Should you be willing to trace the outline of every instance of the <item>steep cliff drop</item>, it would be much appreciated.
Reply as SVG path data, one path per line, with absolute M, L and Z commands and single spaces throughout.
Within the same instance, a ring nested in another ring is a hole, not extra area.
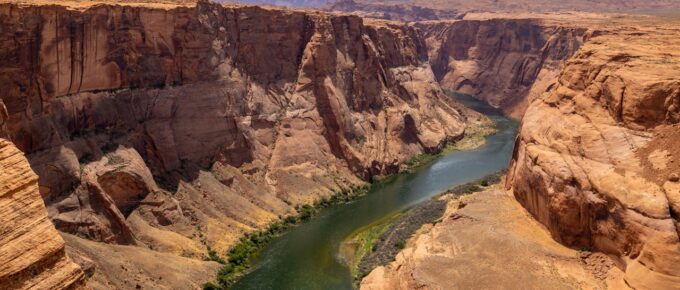
M 680 84 L 678 60 L 677 24 L 652 25 L 627 29 L 615 28 L 587 43 L 567 64 L 556 85 L 528 108 L 517 144 L 507 183 L 521 204 L 549 229 L 555 239 L 569 246 L 591 248 L 621 258 L 627 284 L 636 289 L 677 289 L 680 284 L 680 260 L 678 179 L 680 155 L 676 148 L 680 143 L 677 132 L 680 119 Z
M 405 25 L 363 20 L 358 17 L 241 6 L 224 6 L 201 1 L 196 6 L 108 5 L 41 6 L 28 4 L 0 4 L 0 39 L 2 50 L 0 79 L 7 116 L 2 133 L 24 152 L 38 176 L 39 189 L 55 227 L 64 233 L 71 250 L 92 277 L 89 282 L 116 288 L 151 287 L 179 282 L 157 274 L 183 267 L 191 276 L 186 287 L 195 287 L 215 274 L 216 263 L 203 262 L 208 246 L 222 254 L 245 233 L 264 227 L 270 222 L 295 213 L 296 206 L 330 197 L 333 193 L 364 184 L 371 176 L 396 172 L 400 164 L 417 154 L 439 150 L 449 141 L 460 138 L 465 128 L 462 110 L 442 92 L 429 66 L 426 47 L 416 30 Z
M 555 80 L 561 69 L 562 62 L 572 56 L 588 36 L 586 28 L 537 19 L 482 19 L 451 22 L 426 22 L 415 24 L 424 31 L 429 50 L 429 58 L 436 77 L 443 88 L 454 91 L 473 95 L 502 110 L 516 119 L 521 119 L 529 103 L 548 88 Z
M 82 271 L 66 254 L 63 240 L 48 218 L 47 211 L 38 191 L 38 178 L 31 169 L 28 162 L 24 156 L 12 143 L 5 139 L 0 139 L 0 221 L 0 258 L 3 262 L 0 266 L 0 284 L 3 289 L 79 289 L 84 288 L 84 276 Z M 2 112 L 2 103 L 0 103 L 0 112 Z M 0 115 L 0 126 L 3 119 Z
M 525 55 L 514 49 L 507 61 L 495 46 L 477 47 L 469 42 L 481 43 L 480 38 L 504 48 L 520 39 L 531 40 L 535 37 L 520 37 L 507 27 L 522 27 L 499 20 L 494 20 L 474 39 L 438 46 L 451 24 L 423 24 L 435 49 L 430 55 L 435 71 L 444 86 L 469 89 L 502 108 L 524 98 L 528 104 L 505 184 L 509 194 L 498 188 L 464 198 L 451 200 L 441 223 L 421 229 L 422 233 L 410 241 L 394 262 L 376 269 L 362 281 L 361 289 L 458 288 L 537 288 L 680 289 L 680 248 L 678 214 L 680 143 L 679 126 L 680 91 L 678 41 L 678 20 L 647 17 L 621 16 L 601 19 L 571 18 L 570 22 L 553 31 L 567 32 L 568 38 L 543 46 L 557 48 L 550 67 L 529 65 L 528 76 L 545 73 L 544 83 L 539 76 L 535 83 L 507 82 L 508 78 L 475 78 L 481 75 L 502 75 L 495 72 L 520 71 L 518 64 L 531 63 L 535 57 L 530 40 Z M 546 227 L 551 237 L 561 245 L 549 240 L 540 226 L 528 220 L 524 210 L 516 206 L 510 195 L 514 197 L 535 220 Z M 437 58 L 443 49 L 435 47 L 452 48 L 442 61 Z M 549 48 L 538 55 L 552 55 Z M 496 30 L 499 24 L 509 29 Z

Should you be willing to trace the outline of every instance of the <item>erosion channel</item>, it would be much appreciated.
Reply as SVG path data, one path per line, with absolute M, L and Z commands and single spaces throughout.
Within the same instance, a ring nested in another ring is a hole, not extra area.
M 264 249 L 254 262 L 254 270 L 243 277 L 232 289 L 352 289 L 352 276 L 349 269 L 342 261 L 339 254 L 340 245 L 346 237 L 361 228 L 377 222 L 424 201 L 454 186 L 477 179 L 507 167 L 511 156 L 518 125 L 515 121 L 507 118 L 498 111 L 486 104 L 466 96 L 455 96 L 465 105 L 486 115 L 494 121 L 498 132 L 487 137 L 485 144 L 477 149 L 453 152 L 445 155 L 428 164 L 409 173 L 403 173 L 389 178 L 372 186 L 367 195 L 351 202 L 328 208 L 311 220 L 293 229 L 275 240 Z

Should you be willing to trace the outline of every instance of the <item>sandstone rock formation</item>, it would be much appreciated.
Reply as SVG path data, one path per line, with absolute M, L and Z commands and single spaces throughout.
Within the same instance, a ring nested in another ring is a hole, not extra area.
M 598 280 L 589 269 L 612 274 L 618 273 L 611 260 L 602 255 L 588 259 L 582 259 L 577 250 L 567 248 L 554 241 L 541 225 L 532 219 L 510 194 L 499 188 L 495 188 L 459 198 L 447 197 L 448 208 L 440 222 L 433 226 L 428 224 L 421 229 L 420 233 L 410 240 L 392 263 L 378 267 L 362 280 L 360 290 L 435 289 L 602 289 L 609 285 L 613 289 L 623 285 L 616 280 L 604 281 Z
M 245 232 L 262 227 L 272 221 L 295 212 L 295 206 L 329 196 L 334 192 L 362 184 L 373 175 L 397 172 L 400 163 L 419 153 L 437 151 L 447 142 L 462 136 L 465 126 L 460 110 L 441 90 L 427 61 L 427 50 L 417 30 L 403 25 L 363 20 L 359 17 L 248 7 L 231 7 L 202 2 L 192 7 L 159 8 L 107 5 L 70 7 L 0 4 L 0 66 L 0 85 L 7 118 L 0 132 L 25 152 L 39 179 L 40 192 L 57 229 L 99 242 L 137 246 L 193 258 L 203 258 L 207 244 L 222 254 Z M 91 243 L 72 243 L 82 253 L 92 252 Z
M 369 2 L 377 4 L 412 4 L 435 9 L 456 9 L 460 11 L 489 11 L 494 12 L 499 11 L 522 12 L 528 11 L 533 12 L 579 11 L 585 11 L 601 13 L 604 12 L 641 12 L 671 10 L 680 8 L 680 3 L 672 0 L 599 0 L 595 1 L 591 0 L 362 0 L 362 2 Z
M 5 139 L 0 139 L 0 221 L 0 262 L 0 288 L 5 289 L 78 289 L 84 286 L 84 276 L 82 271 L 65 253 L 64 242 L 48 218 L 46 209 L 38 191 L 38 178 L 31 169 L 28 162 L 24 156 L 12 143 Z
M 493 19 L 489 20 L 471 20 L 451 22 L 430 22 L 415 24 L 424 31 L 434 73 L 442 87 L 454 91 L 470 94 L 504 110 L 515 118 L 520 119 L 529 103 L 533 98 L 546 90 L 555 80 L 561 69 L 561 62 L 569 58 L 577 51 L 586 36 L 586 29 L 555 24 L 529 19 Z
M 680 139 L 677 134 L 680 117 L 680 86 L 677 37 L 680 33 L 675 23 L 661 24 L 646 19 L 640 23 L 625 21 L 633 28 L 610 27 L 586 43 L 574 57 L 568 61 L 555 86 L 533 103 L 526 112 L 508 176 L 508 183 L 520 203 L 549 229 L 555 239 L 567 245 L 578 248 L 591 248 L 621 258 L 627 284 L 636 289 L 678 289 L 680 285 L 680 251 L 677 179 L 672 177 L 679 171 L 680 154 L 677 150 Z
M 350 13 L 364 17 L 382 19 L 406 22 L 430 20 L 445 20 L 458 19 L 462 18 L 464 14 L 451 9 L 445 10 L 434 9 L 411 5 L 382 5 L 370 3 L 362 3 L 352 0 L 339 0 L 323 7 L 323 10 L 335 12 Z

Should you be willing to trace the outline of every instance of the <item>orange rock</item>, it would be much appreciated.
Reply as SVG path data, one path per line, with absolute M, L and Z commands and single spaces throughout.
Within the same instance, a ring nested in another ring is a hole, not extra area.
M 0 139 L 0 221 L 0 266 L 0 284 L 3 289 L 75 289 L 84 288 L 84 278 L 82 270 L 66 256 L 63 240 L 48 218 L 44 203 L 38 191 L 38 178 L 31 169 L 25 157 L 12 143 L 5 139 Z
M 589 247 L 624 259 L 627 284 L 637 289 L 673 289 L 680 285 L 680 241 L 678 229 L 677 186 L 665 180 L 674 158 L 667 150 L 676 150 L 680 138 L 663 137 L 664 132 L 677 132 L 678 112 L 677 104 L 680 100 L 680 80 L 672 62 L 663 61 L 677 52 L 672 49 L 678 45 L 676 36 L 680 33 L 677 29 L 660 30 L 653 26 L 642 26 L 630 32 L 625 30 L 619 32 L 595 37 L 584 45 L 576 55 L 568 61 L 555 87 L 530 105 L 526 113 L 509 172 L 507 186 L 512 188 L 518 201 L 542 223 L 546 225 L 557 240 L 574 247 Z

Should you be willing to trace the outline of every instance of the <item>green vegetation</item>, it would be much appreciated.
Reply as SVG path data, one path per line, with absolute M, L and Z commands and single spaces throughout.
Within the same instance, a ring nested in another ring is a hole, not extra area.
M 485 179 L 481 181 L 480 184 L 480 185 L 484 187 L 488 187 L 489 186 L 489 182 Z
M 297 224 L 308 220 L 317 214 L 322 209 L 334 205 L 346 202 L 354 198 L 365 195 L 369 191 L 369 186 L 362 186 L 352 190 L 348 189 L 343 189 L 339 192 L 333 195 L 331 199 L 324 198 L 315 202 L 313 206 L 307 204 L 296 207 L 297 215 L 286 216 L 271 224 L 264 230 L 246 234 L 240 238 L 239 242 L 228 251 L 226 260 L 222 258 L 213 250 L 208 246 L 208 255 L 205 259 L 223 264 L 218 273 L 216 282 L 208 282 L 203 285 L 203 289 L 210 290 L 227 289 L 236 282 L 241 275 L 251 267 L 252 259 L 257 256 L 264 247 L 276 237 Z
M 463 138 L 459 140 L 451 140 L 447 142 L 440 152 L 436 154 L 426 153 L 420 154 L 413 157 L 402 165 L 400 169 L 401 172 L 411 172 L 414 170 L 430 163 L 439 157 L 456 151 L 465 150 L 471 150 L 482 146 L 486 141 L 486 137 L 497 132 L 495 125 L 490 119 L 484 119 L 479 121 L 469 123 Z
M 209 256 L 204 259 L 208 261 L 213 261 L 217 262 L 221 264 L 225 264 L 226 262 L 222 258 L 217 255 L 216 251 L 215 251 L 209 246 L 207 246 L 208 255 Z
M 371 252 L 375 252 L 377 249 L 377 243 L 379 238 L 387 231 L 394 221 L 400 217 L 402 213 L 398 213 L 359 229 L 348 236 L 342 243 L 340 249 L 340 253 L 348 266 L 353 276 L 355 277 L 359 276 L 358 269 L 359 264 L 364 256 Z
M 401 171 L 409 171 L 409 172 L 413 170 L 423 166 L 431 162 L 441 155 L 439 154 L 434 154 L 424 153 L 412 157 L 411 159 L 404 163 L 403 167 L 402 165 L 403 170 Z
M 395 247 L 398 249 L 400 249 L 400 250 L 405 248 L 405 242 L 403 241 L 399 241 L 395 243 Z
M 107 159 L 108 159 L 107 164 L 110 165 L 115 165 L 124 163 L 125 161 L 122 157 L 116 154 L 112 153 L 106 155 Z
M 475 185 L 470 185 L 469 187 L 468 185 L 467 191 L 468 193 L 472 193 L 481 191 L 482 190 L 479 186 Z

